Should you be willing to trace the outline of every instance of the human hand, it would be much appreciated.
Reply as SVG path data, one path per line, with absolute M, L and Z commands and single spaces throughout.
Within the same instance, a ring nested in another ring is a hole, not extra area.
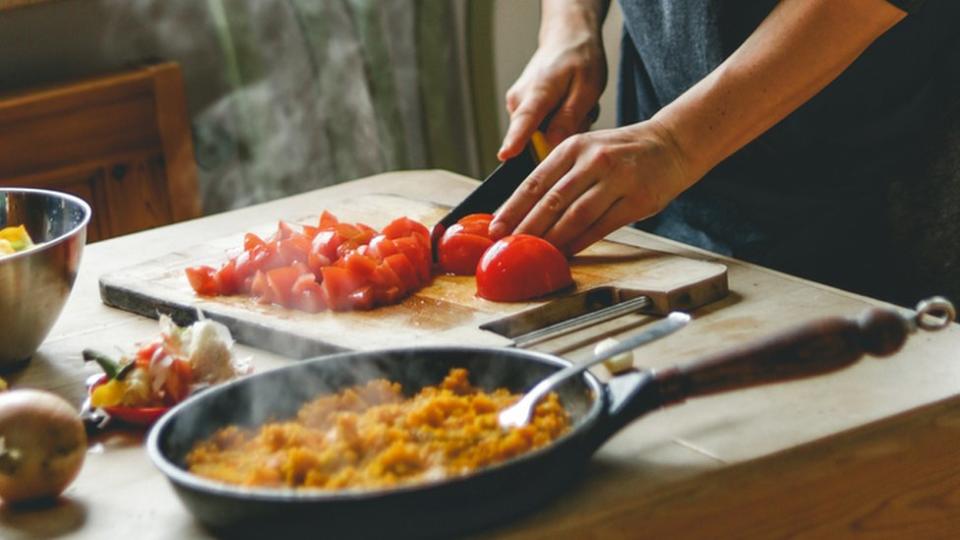
M 510 124 L 497 157 L 502 161 L 518 155 L 547 116 L 553 113 L 545 134 L 548 142 L 555 146 L 572 134 L 586 130 L 594 119 L 590 115 L 606 85 L 607 72 L 605 55 L 598 28 L 586 22 L 575 20 L 565 20 L 545 27 L 541 34 L 540 45 L 522 73 L 506 94 L 506 107 L 510 117 Z
M 498 238 L 510 233 L 523 233 L 541 236 L 569 255 L 575 254 L 620 227 L 658 213 L 672 200 L 696 181 L 698 177 L 689 173 L 682 153 L 667 130 L 655 119 L 625 127 L 576 135 L 563 142 L 533 171 L 498 212 L 489 229 L 491 236 Z

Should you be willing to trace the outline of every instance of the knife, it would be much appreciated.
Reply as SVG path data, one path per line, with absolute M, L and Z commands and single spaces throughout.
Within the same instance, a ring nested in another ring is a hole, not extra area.
M 434 260 L 437 261 L 437 246 L 446 229 L 465 216 L 475 213 L 493 213 L 510 196 L 545 157 L 550 152 L 550 147 L 541 131 L 535 131 L 524 151 L 502 163 L 471 193 L 436 224 L 431 231 L 431 246 Z

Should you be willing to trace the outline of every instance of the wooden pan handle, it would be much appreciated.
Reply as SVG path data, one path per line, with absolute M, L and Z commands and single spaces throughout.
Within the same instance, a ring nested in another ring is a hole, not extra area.
M 679 402 L 689 398 L 771 383 L 798 379 L 833 372 L 856 363 L 864 354 L 889 356 L 901 348 L 912 329 L 911 321 L 891 310 L 875 308 L 865 312 L 857 319 L 835 317 L 819 320 L 751 344 L 723 352 L 699 361 L 657 372 L 654 376 L 658 386 L 662 405 Z

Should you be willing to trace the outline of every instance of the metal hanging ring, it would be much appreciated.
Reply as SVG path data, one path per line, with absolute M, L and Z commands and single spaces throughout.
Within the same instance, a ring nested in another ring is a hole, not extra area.
M 937 296 L 922 301 L 918 303 L 916 310 L 915 322 L 918 327 L 925 330 L 939 330 L 945 328 L 956 320 L 956 310 L 953 304 L 944 297 Z

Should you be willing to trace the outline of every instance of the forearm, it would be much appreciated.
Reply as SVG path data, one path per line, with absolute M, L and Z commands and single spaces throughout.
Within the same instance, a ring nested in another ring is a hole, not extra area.
M 610 0 L 541 0 L 541 19 L 539 37 L 540 46 L 548 43 L 559 32 L 566 33 L 572 28 L 587 31 L 599 39 L 602 25 L 610 5 Z
M 656 114 L 653 120 L 665 128 L 678 150 L 690 181 L 695 182 L 721 161 L 757 137 L 807 101 L 845 70 L 874 40 L 904 17 L 904 13 L 883 0 L 783 0 L 740 47 L 710 74 Z

